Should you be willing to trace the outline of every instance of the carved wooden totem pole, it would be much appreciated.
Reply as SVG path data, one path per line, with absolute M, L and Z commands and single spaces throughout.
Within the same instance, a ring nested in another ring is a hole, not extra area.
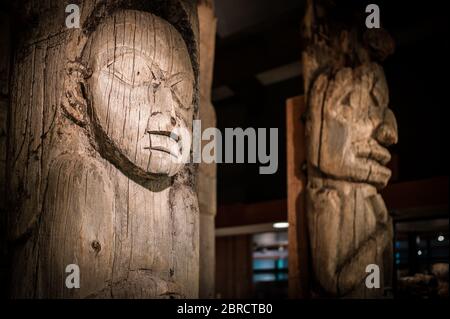
M 81 16 L 80 29 L 68 29 L 65 24 L 65 2 L 58 0 L 43 2 L 27 1 L 20 8 L 32 18 L 33 25 L 24 33 L 14 59 L 8 157 L 9 237 L 13 253 L 12 268 L 12 297 L 39 298 L 192 298 L 198 297 L 199 275 L 199 213 L 194 181 L 195 167 L 179 160 L 191 156 L 192 121 L 198 114 L 198 36 L 197 5 L 195 1 L 173 0 L 137 0 L 73 1 L 79 5 Z M 76 264 L 80 270 L 80 289 L 66 288 L 66 266 Z
M 352 13 L 348 12 L 348 19 L 336 20 L 334 14 L 342 18 L 343 12 L 331 5 L 332 1 L 310 1 L 307 10 L 304 33 L 308 46 L 303 55 L 303 66 L 308 112 L 306 127 L 308 162 L 307 211 L 314 278 L 313 289 L 317 296 L 325 296 L 363 298 L 375 298 L 383 295 L 383 283 L 389 283 L 391 276 L 392 250 L 392 221 L 378 190 L 386 186 L 391 174 L 386 165 L 391 157 L 386 147 L 397 142 L 397 130 L 395 116 L 389 108 L 388 88 L 382 67 L 377 62 L 383 59 L 393 51 L 393 41 L 383 29 L 366 29 L 364 21 L 356 22 L 352 19 Z M 366 266 L 376 264 L 380 270 L 380 288 L 367 288 L 366 283 Z

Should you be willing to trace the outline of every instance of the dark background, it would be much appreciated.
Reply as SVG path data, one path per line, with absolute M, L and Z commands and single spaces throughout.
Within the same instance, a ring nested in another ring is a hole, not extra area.
M 258 164 L 218 164 L 218 204 L 249 203 L 286 198 L 286 134 L 285 103 L 287 98 L 303 94 L 303 87 L 300 62 L 303 45 L 301 37 L 301 22 L 304 12 L 305 0 L 216 0 L 216 12 L 218 23 L 213 91 L 213 102 L 217 115 L 217 126 L 223 133 L 225 127 L 276 127 L 279 131 L 279 164 L 277 173 L 273 175 L 259 175 Z M 391 148 L 397 171 L 391 182 L 416 180 L 439 176 L 448 176 L 447 136 L 448 78 L 449 37 L 448 14 L 442 1 L 411 2 L 407 1 L 346 1 L 348 8 L 359 8 L 363 13 L 367 4 L 374 3 L 379 5 L 382 24 L 392 35 L 396 43 L 396 52 L 385 61 L 384 66 L 390 92 L 390 106 L 396 115 L 399 129 L 399 143 Z M 283 80 L 267 84 L 267 79 L 273 81 L 281 73 Z

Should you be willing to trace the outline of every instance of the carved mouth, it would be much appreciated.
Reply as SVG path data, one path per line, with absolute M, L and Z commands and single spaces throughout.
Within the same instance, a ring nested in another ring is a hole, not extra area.
M 144 149 L 160 151 L 168 154 L 176 158 L 178 158 L 178 155 L 177 155 L 169 150 L 163 147 L 154 146 L 156 147 L 151 146 L 153 147 L 144 147 Z
M 158 151 L 168 154 L 176 158 L 178 158 L 178 154 L 175 153 L 171 150 L 166 147 L 158 145 L 152 145 L 151 139 L 151 135 L 162 136 L 163 136 L 169 139 L 173 144 L 173 142 L 178 143 L 179 139 L 180 141 L 180 136 L 172 132 L 166 131 L 147 131 L 147 134 L 148 132 L 150 139 L 149 137 L 150 146 L 146 147 L 143 149 Z
M 180 136 L 172 132 L 166 131 L 147 131 L 147 133 L 151 135 L 155 135 L 166 136 L 172 139 L 176 142 L 178 143 L 180 140 L 181 139 Z
M 372 157 L 369 157 L 369 159 L 379 164 L 380 165 L 385 167 L 388 162 L 389 162 L 390 158 L 385 158 L 381 159 Z
M 357 149 L 356 156 L 360 158 L 365 158 L 376 162 L 380 165 L 385 166 L 390 161 L 391 157 L 391 156 L 388 150 L 380 145 L 376 142 L 369 142 L 369 144 L 359 145 L 358 144 Z

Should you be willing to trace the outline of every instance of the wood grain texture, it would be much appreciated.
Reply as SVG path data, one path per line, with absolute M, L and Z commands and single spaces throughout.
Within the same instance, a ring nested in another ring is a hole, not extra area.
M 184 152 L 190 153 L 190 144 L 182 148 L 177 141 L 189 139 L 192 122 L 198 111 L 197 19 L 192 4 L 182 1 L 87 1 L 81 1 L 82 29 L 67 30 L 59 18 L 65 7 L 58 1 L 30 2 L 30 8 L 39 18 L 37 26 L 21 36 L 13 70 L 8 158 L 9 238 L 12 243 L 12 297 L 28 298 L 198 298 L 199 236 L 199 214 L 195 182 L 196 167 L 191 164 L 183 165 L 170 160 Z M 80 289 L 67 289 L 65 268 L 69 264 L 78 264 L 81 276 Z M 175 128 L 185 128 L 176 141 L 166 134 Z
M 309 298 L 310 293 L 309 270 L 310 255 L 308 237 L 308 230 L 306 208 L 306 201 L 305 197 L 307 180 L 305 168 L 306 168 L 306 152 L 305 129 L 304 121 L 306 110 L 306 104 L 303 96 L 298 96 L 287 100 L 286 107 L 287 155 L 287 205 L 289 229 L 288 227 L 289 244 L 288 248 L 289 252 L 288 266 L 289 274 L 289 298 Z
M 244 299 L 253 297 L 252 276 L 252 235 L 239 235 L 237 236 L 216 237 L 217 252 L 216 273 L 216 288 L 217 298 L 228 299 Z
M 217 210 L 217 172 L 216 163 L 207 163 L 203 162 L 199 164 L 197 185 L 200 213 L 200 275 L 199 294 L 200 298 L 213 298 L 215 294 L 214 289 L 215 267 L 215 218 Z M 216 116 L 214 108 L 211 102 L 211 93 L 213 73 L 215 46 L 216 26 L 217 20 L 214 13 L 213 0 L 199 2 L 198 9 L 200 32 L 200 100 L 199 119 L 201 120 L 202 130 L 211 127 L 216 127 Z M 202 149 L 207 142 L 202 140 Z
M 0 35 L 1 33 L 0 42 L 0 96 L 4 97 L 9 95 L 9 80 L 10 58 L 11 42 L 10 31 L 10 18 L 7 12 L 0 11 Z
M 304 35 L 309 47 L 303 52 L 303 70 L 308 112 L 306 127 L 308 170 L 307 203 L 309 230 L 312 259 L 314 294 L 320 296 L 371 298 L 384 296 L 384 282 L 389 286 L 392 267 L 392 222 L 383 200 L 377 191 L 386 186 L 391 175 L 390 171 L 386 166 L 390 159 L 390 154 L 386 147 L 397 142 L 397 128 L 395 117 L 389 107 L 388 89 L 382 67 L 377 63 L 393 51 L 393 41 L 383 29 L 361 30 L 361 24 L 349 19 L 345 20 L 345 24 L 336 21 L 333 15 L 340 8 L 326 1 L 309 1 L 304 23 Z M 370 289 L 365 286 L 366 268 L 371 263 L 381 267 L 381 289 Z
M 9 101 L 9 78 L 11 42 L 10 31 L 10 19 L 7 12 L 0 11 L 0 235 L 0 293 L 3 297 L 7 295 L 7 243 L 6 232 L 7 226 L 5 188 L 6 184 L 6 164 L 7 154 L 6 150 L 7 138 L 7 124 Z

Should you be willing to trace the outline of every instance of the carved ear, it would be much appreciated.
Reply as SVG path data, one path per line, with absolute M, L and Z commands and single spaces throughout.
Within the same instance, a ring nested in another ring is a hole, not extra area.
M 81 63 L 79 62 L 72 62 L 68 61 L 66 65 L 64 83 L 64 94 L 61 102 L 64 113 L 77 124 L 81 126 L 85 126 L 87 122 L 87 108 L 86 83 L 86 79 L 91 76 L 92 72 Z

